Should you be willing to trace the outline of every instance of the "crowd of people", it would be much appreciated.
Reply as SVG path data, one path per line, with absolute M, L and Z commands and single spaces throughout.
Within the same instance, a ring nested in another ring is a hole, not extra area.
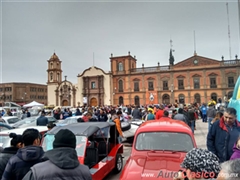
M 124 107 L 120 106 L 94 107 L 79 107 L 74 114 L 68 109 L 64 109 L 63 111 L 59 108 L 53 111 L 53 116 L 58 120 L 73 116 L 81 116 L 78 120 L 79 123 L 90 122 L 115 122 L 119 137 L 119 142 L 122 142 L 123 134 L 121 128 L 121 121 L 129 121 L 133 119 L 139 119 L 144 121 L 159 120 L 165 120 L 172 119 L 182 121 L 191 128 L 193 134 L 196 129 L 196 120 L 202 120 L 202 123 L 208 123 L 207 145 L 207 149 L 203 149 L 195 148 L 188 152 L 184 160 L 181 165 L 186 171 L 179 170 L 178 176 L 173 179 L 209 179 L 228 180 L 230 174 L 235 174 L 235 177 L 230 177 L 233 179 L 240 179 L 240 124 L 236 118 L 237 112 L 234 108 L 228 108 L 221 106 L 216 107 L 216 103 L 212 102 L 207 103 L 186 105 L 181 104 L 165 105 L 161 104 L 157 105 L 151 105 L 143 107 L 137 106 L 130 106 Z M 52 150 L 44 152 L 40 145 L 41 135 L 36 129 L 26 129 L 22 135 L 12 133 L 8 136 L 12 138 L 10 147 L 5 148 L 0 154 L 0 177 L 3 180 L 26 180 L 49 179 L 58 176 L 64 179 L 72 179 L 91 180 L 91 175 L 89 169 L 85 166 L 80 164 L 75 150 L 76 146 L 76 137 L 70 130 L 61 130 L 55 136 Z M 37 125 L 48 126 L 49 130 L 55 127 L 54 124 L 49 124 L 46 120 L 44 111 L 42 111 Z

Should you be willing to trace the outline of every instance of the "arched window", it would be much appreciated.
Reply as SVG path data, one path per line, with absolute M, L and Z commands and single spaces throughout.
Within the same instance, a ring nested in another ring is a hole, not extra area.
M 170 104 L 170 96 L 168 94 L 164 94 L 162 97 L 162 103 L 167 105 Z
M 58 72 L 57 74 L 57 80 L 58 82 L 60 78 L 58 77 L 60 77 Z
M 50 76 L 50 81 L 53 81 L 53 73 L 51 71 Z
M 118 63 L 118 71 L 123 71 L 123 65 L 120 61 L 120 63 Z
M 138 96 L 135 96 L 134 98 L 134 102 L 136 106 L 139 106 L 140 104 L 140 100 Z
M 199 103 L 201 103 L 201 98 L 200 93 L 199 95 L 198 93 L 194 95 L 194 102 Z
M 124 103 L 123 97 L 121 95 L 119 98 L 119 105 L 123 105 Z
M 228 99 L 230 99 L 233 95 L 233 91 L 229 91 L 227 95 Z
M 180 94 L 179 97 L 179 103 L 184 104 L 185 102 L 185 96 L 182 94 Z
M 217 101 L 217 94 L 216 93 L 212 93 L 211 95 L 211 99 L 213 99 L 216 103 Z
M 53 63 L 51 63 L 51 69 L 53 69 Z
M 132 69 L 134 69 L 134 63 L 132 63 Z
M 118 90 L 119 92 L 123 92 L 123 82 L 124 81 L 120 80 L 118 82 Z

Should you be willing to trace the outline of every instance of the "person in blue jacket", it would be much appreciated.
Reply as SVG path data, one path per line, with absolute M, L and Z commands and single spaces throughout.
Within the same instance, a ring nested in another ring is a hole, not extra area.
M 213 153 L 219 158 L 220 162 L 223 162 L 229 160 L 233 153 L 233 147 L 239 136 L 240 132 L 240 124 L 237 120 L 236 117 L 237 113 L 236 109 L 232 108 L 227 108 L 224 113 L 223 117 L 219 120 L 213 123 L 213 124 L 208 133 L 207 138 L 207 149 Z

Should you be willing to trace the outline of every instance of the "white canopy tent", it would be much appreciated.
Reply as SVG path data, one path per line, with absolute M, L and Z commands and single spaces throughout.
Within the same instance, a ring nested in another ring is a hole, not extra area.
M 34 107 L 38 106 L 39 107 L 43 107 L 44 105 L 35 101 L 32 102 L 28 104 L 26 104 L 22 107 Z

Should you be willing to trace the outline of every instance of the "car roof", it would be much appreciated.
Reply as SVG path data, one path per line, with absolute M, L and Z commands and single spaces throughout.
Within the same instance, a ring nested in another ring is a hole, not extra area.
M 6 120 L 14 118 L 16 118 L 20 119 L 16 116 L 2 116 L 3 119 Z
M 0 135 L 4 134 L 8 134 L 12 133 L 21 134 L 27 129 L 29 129 L 33 128 L 38 130 L 39 132 L 46 131 L 48 130 L 47 126 L 31 126 L 29 127 L 19 128 L 7 130 L 0 132 Z
M 179 120 L 174 120 L 171 119 L 167 120 L 154 120 L 148 121 L 144 123 L 138 128 L 137 133 L 144 132 L 162 131 L 177 132 L 181 132 L 191 134 L 192 132 L 188 125 L 186 123 Z
M 115 125 L 115 123 L 111 122 L 85 122 L 81 123 L 76 123 L 70 124 L 63 126 L 57 126 L 55 127 L 46 134 L 56 134 L 59 130 L 64 129 L 68 129 L 74 133 L 76 135 L 83 135 L 88 137 L 90 136 L 99 130 L 104 128 L 107 127 Z
M 77 116 L 72 116 L 68 117 L 65 119 L 64 120 L 68 119 L 72 119 L 81 118 L 83 116 L 81 115 Z

